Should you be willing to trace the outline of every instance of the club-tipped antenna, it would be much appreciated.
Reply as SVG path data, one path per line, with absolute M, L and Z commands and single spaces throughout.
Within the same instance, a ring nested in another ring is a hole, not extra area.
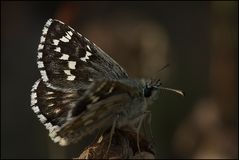
M 155 87 L 156 88 L 170 91 L 174 92 L 181 95 L 181 96 L 185 96 L 184 92 L 180 90 L 170 88 L 159 86 Z

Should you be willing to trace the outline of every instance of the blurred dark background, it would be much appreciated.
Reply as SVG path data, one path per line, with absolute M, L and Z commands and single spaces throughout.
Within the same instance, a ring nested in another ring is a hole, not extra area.
M 93 139 L 87 138 L 76 145 L 61 147 L 53 143 L 48 136 L 48 132 L 34 114 L 30 107 L 30 91 L 33 84 L 40 76 L 36 63 L 37 49 L 43 26 L 49 18 L 56 18 L 68 24 L 99 46 L 118 62 L 128 73 L 131 77 L 140 78 L 160 77 L 164 86 L 184 90 L 186 97 L 181 97 L 171 93 L 161 93 L 157 101 L 148 108 L 152 111 L 152 126 L 154 141 L 158 144 L 156 148 L 159 158 L 238 158 L 238 73 L 238 2 L 232 1 L 174 2 L 112 2 L 108 1 L 100 2 L 19 2 L 13 2 L 1 1 L 1 141 L 1 158 L 70 158 L 79 156 L 82 150 Z M 159 73 L 160 68 L 169 63 L 170 67 Z

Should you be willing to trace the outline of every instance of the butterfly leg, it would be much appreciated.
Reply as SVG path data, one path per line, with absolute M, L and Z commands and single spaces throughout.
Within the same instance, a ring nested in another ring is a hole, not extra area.
M 144 119 L 146 114 L 147 114 L 147 112 L 143 112 L 140 116 L 139 114 L 139 121 L 138 125 L 136 129 L 137 135 L 137 147 L 140 155 L 141 152 L 139 142 L 139 133 Z M 144 103 L 146 109 L 147 106 L 147 101 L 145 99 Z
M 117 115 L 113 122 L 112 128 L 111 128 L 109 142 L 106 152 L 104 156 L 104 159 L 108 154 L 108 152 L 110 148 L 113 135 L 115 131 L 116 124 L 119 117 L 119 115 Z
M 145 117 L 145 113 L 144 112 L 141 116 L 140 114 L 139 121 L 136 131 L 137 133 L 137 146 L 139 153 L 141 152 L 139 142 L 139 134 L 142 124 L 143 121 Z
M 137 129 L 137 145 L 139 153 L 141 150 L 140 151 L 139 139 L 139 135 L 140 129 L 142 125 L 144 119 L 147 118 L 147 122 L 149 123 L 149 132 L 151 139 L 155 139 L 153 137 L 151 125 L 151 120 L 152 114 L 151 116 L 151 111 L 145 111 L 140 117 L 139 119 L 139 123 Z
M 145 113 L 147 117 L 147 122 L 149 126 L 149 131 L 150 137 L 153 141 L 153 138 L 154 140 L 152 132 L 151 123 L 152 116 L 151 111 L 145 111 Z
M 154 144 L 156 148 L 160 148 L 157 146 L 159 146 L 157 142 L 154 140 L 154 135 L 153 137 L 151 123 L 152 115 L 151 111 L 145 111 L 145 113 L 147 117 L 145 118 L 147 118 L 146 122 L 148 123 L 149 127 L 149 135 L 151 139 L 153 146 Z M 154 154 L 159 155 L 157 151 L 154 152 L 156 153 Z

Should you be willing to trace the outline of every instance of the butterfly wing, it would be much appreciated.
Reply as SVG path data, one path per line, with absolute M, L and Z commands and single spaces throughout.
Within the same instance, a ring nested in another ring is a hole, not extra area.
M 32 109 L 37 116 L 41 122 L 49 131 L 49 135 L 54 142 L 59 142 L 60 144 L 64 144 L 64 138 L 60 137 L 57 135 L 57 131 L 59 131 L 62 125 L 66 123 L 67 119 L 68 112 L 70 111 L 73 106 L 75 106 L 78 100 L 80 95 L 77 91 L 66 91 L 56 90 L 46 86 L 42 79 L 38 79 L 35 83 L 32 88 L 31 93 L 31 105 Z
M 49 19 L 46 23 L 43 29 L 42 34 L 38 48 L 38 58 L 37 63 L 42 77 L 33 86 L 31 96 L 31 105 L 33 110 L 37 115 L 40 120 L 46 127 L 49 131 L 49 135 L 54 142 L 58 142 L 61 145 L 66 145 L 72 142 L 75 142 L 94 130 L 98 128 L 110 126 L 114 115 L 115 111 L 121 111 L 130 101 L 133 95 L 139 94 L 138 88 L 126 83 L 120 82 L 122 80 L 128 80 L 127 74 L 117 63 L 93 43 L 62 22 L 57 20 Z
M 95 81 L 80 99 L 77 103 L 68 114 L 68 118 L 67 123 L 64 124 L 58 134 L 60 137 L 64 137 L 65 144 L 74 143 L 78 141 L 83 138 L 83 137 L 92 133 L 97 129 L 105 129 L 111 126 L 116 116 L 120 115 L 119 122 L 124 123 L 125 117 L 126 118 L 131 117 L 129 112 L 131 112 L 130 107 L 132 102 L 139 97 L 142 97 L 142 93 L 136 86 L 132 86 L 126 83 L 110 80 L 102 80 L 98 81 Z M 142 105 L 142 101 L 138 100 L 137 99 L 138 105 Z M 127 119 L 125 122 L 128 122 Z M 125 109 L 128 108 L 129 110 Z
M 77 90 L 86 90 L 91 82 L 100 78 L 111 79 L 123 79 L 128 78 L 127 74 L 122 67 L 103 51 L 98 47 L 73 29 L 69 26 L 58 20 L 49 19 L 46 23 L 42 31 L 42 35 L 40 39 L 40 43 L 38 47 L 38 58 L 37 62 L 41 75 L 42 79 L 49 87 L 58 89 L 63 90 L 63 89 L 68 90 L 76 89 Z
M 56 90 L 46 86 L 42 79 L 39 79 L 33 86 L 32 90 L 31 99 L 31 105 L 33 110 L 37 115 L 39 119 L 49 131 L 49 135 L 54 142 L 58 142 L 62 146 L 77 142 L 79 140 L 83 137 L 93 132 L 97 129 L 104 128 L 111 126 L 116 114 L 121 114 L 121 117 L 124 117 L 123 112 L 127 106 L 133 99 L 137 97 L 141 97 L 140 94 L 142 94 L 138 88 L 118 81 L 108 80 L 99 80 L 95 81 L 90 85 L 88 90 L 82 95 L 76 91 L 64 91 Z

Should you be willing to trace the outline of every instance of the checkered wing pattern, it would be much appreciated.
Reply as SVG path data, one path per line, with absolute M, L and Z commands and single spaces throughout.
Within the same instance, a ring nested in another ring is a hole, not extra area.
M 89 84 L 93 81 L 97 79 L 103 78 L 108 79 L 121 79 L 128 78 L 127 74 L 120 65 L 117 64 L 114 60 L 98 47 L 73 29 L 69 26 L 58 20 L 49 19 L 46 23 L 43 29 L 42 34 L 38 48 L 38 58 L 37 62 L 42 78 L 46 85 L 52 88 L 57 88 L 63 90 L 63 89 L 67 90 L 71 89 L 78 90 L 83 90 L 87 89 Z
M 138 88 L 130 84 L 123 82 L 128 80 L 127 74 L 120 65 L 119 65 L 101 49 L 73 29 L 69 26 L 58 20 L 49 19 L 42 30 L 42 34 L 38 48 L 37 64 L 41 75 L 40 79 L 36 81 L 31 90 L 31 105 L 32 109 L 36 114 L 39 119 L 49 131 L 49 135 L 53 141 L 58 143 L 63 146 L 79 140 L 86 135 L 92 132 L 98 128 L 103 128 L 112 125 L 112 121 L 116 113 L 122 110 L 130 102 L 131 98 L 139 94 Z

